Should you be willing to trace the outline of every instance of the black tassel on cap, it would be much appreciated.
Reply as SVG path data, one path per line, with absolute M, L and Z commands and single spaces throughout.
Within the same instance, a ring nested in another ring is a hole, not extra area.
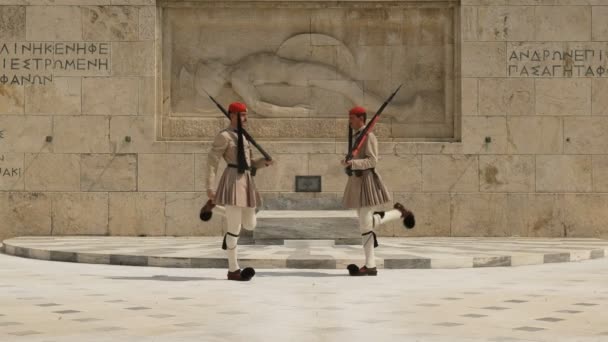
M 238 135 L 237 144 L 237 163 L 238 173 L 243 174 L 248 167 L 245 154 L 244 145 L 243 129 L 241 119 L 240 113 L 237 113 L 237 137 Z

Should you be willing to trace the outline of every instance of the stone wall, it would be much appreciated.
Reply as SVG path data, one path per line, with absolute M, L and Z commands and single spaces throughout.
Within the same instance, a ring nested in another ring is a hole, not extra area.
M 220 235 L 223 223 L 219 218 L 205 225 L 198 218 L 198 210 L 206 198 L 203 183 L 209 133 L 227 123 L 220 115 L 205 117 L 205 124 L 187 108 L 199 108 L 194 102 L 166 112 L 167 99 L 162 97 L 172 79 L 166 70 L 163 6 L 249 6 L 246 1 L 195 1 L 113 0 L 1 0 L 0 5 L 0 238 L 21 235 Z M 454 123 L 449 132 L 411 125 L 418 136 L 396 136 L 392 121 L 378 125 L 381 157 L 378 169 L 396 199 L 416 211 L 418 227 L 408 232 L 396 224 L 380 228 L 384 236 L 489 236 L 608 237 L 608 103 L 606 70 L 608 66 L 608 0 L 464 0 L 460 1 L 347 1 L 338 3 L 363 8 L 374 7 L 379 19 L 390 18 L 394 6 L 455 6 L 454 57 L 455 72 L 450 76 L 459 84 L 449 89 L 458 105 L 450 112 Z M 346 133 L 338 116 L 350 102 L 335 103 L 317 93 L 318 103 L 338 106 L 327 114 L 334 117 L 334 126 L 321 125 L 315 133 L 327 131 L 326 135 L 293 139 L 274 135 L 278 128 L 299 131 L 288 123 L 256 127 L 256 116 L 251 117 L 252 130 L 267 137 L 259 141 L 277 161 L 277 166 L 262 170 L 256 180 L 269 208 L 337 208 L 346 179 L 338 163 L 344 152 Z M 295 175 L 322 175 L 323 193 L 294 193 Z M 395 36 L 364 28 L 359 34 L 390 45 Z M 283 1 L 284 8 L 299 7 L 303 2 Z M 338 2 L 318 1 L 321 6 L 335 6 Z M 379 88 L 384 95 L 396 82 Z M 221 97 L 223 104 L 234 98 L 225 93 Z M 403 17 L 392 24 L 406 28 Z M 424 20 L 412 29 L 428 27 Z M 412 42 L 399 40 L 406 47 Z M 256 2 L 264 7 L 270 2 Z

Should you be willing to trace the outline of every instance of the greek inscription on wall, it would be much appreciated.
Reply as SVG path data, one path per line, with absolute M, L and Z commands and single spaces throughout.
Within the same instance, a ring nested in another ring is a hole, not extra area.
M 52 82 L 54 76 L 98 76 L 109 75 L 111 70 L 110 59 L 110 42 L 0 42 L 0 84 L 9 85 L 44 85 Z
M 0 167 L 0 177 L 20 177 L 22 169 L 21 168 L 7 167 Z
M 553 43 L 549 44 L 539 44 L 536 46 L 529 44 L 512 44 L 507 54 L 507 75 L 510 77 L 540 77 L 544 78 L 559 77 L 608 77 L 608 47 L 604 44 L 598 44 L 590 43 L 582 44 Z
M 0 190 L 9 190 L 18 189 L 22 187 L 23 179 L 23 155 L 0 153 Z

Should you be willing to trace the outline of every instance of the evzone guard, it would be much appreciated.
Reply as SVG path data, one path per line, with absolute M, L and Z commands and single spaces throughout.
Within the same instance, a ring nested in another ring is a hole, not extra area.
M 361 268 L 354 264 L 350 264 L 347 268 L 351 276 L 376 276 L 378 272 L 375 261 L 374 248 L 378 246 L 377 238 L 374 229 L 387 222 L 402 219 L 405 227 L 409 229 L 413 228 L 415 224 L 415 218 L 412 212 L 398 202 L 394 204 L 394 209 L 389 211 L 374 211 L 375 207 L 382 205 L 391 201 L 390 195 L 379 174 L 376 170 L 376 166 L 378 159 L 378 141 L 372 130 L 382 111 L 398 91 L 399 87 L 381 107 L 366 126 L 367 113 L 364 107 L 356 106 L 349 111 L 349 135 L 348 156 L 340 162 L 346 168 L 346 172 L 349 177 L 344 191 L 343 204 L 346 208 L 355 209 L 357 212 L 365 257 L 365 265 Z
M 248 281 L 255 275 L 255 270 L 251 267 L 247 267 L 241 270 L 237 258 L 237 245 L 240 232 L 242 227 L 252 231 L 256 225 L 256 207 L 261 206 L 261 198 L 256 188 L 253 176 L 256 170 L 273 164 L 273 160 L 253 139 L 247 132 L 244 127 L 247 121 L 247 108 L 245 104 L 238 102 L 231 103 L 227 112 L 215 99 L 211 98 L 230 120 L 230 125 L 216 135 L 208 155 L 206 185 L 208 200 L 201 210 L 200 217 L 203 221 L 207 221 L 211 218 L 213 209 L 226 218 L 227 226 L 222 245 L 222 249 L 227 250 L 228 266 L 227 280 Z M 217 189 L 214 188 L 216 173 L 221 157 L 226 161 L 227 165 L 222 174 Z M 265 157 L 253 161 L 251 145 L 256 146 Z

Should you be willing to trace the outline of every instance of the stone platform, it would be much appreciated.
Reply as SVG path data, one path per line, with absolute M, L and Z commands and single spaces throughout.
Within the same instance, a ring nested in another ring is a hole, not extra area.
M 396 238 L 380 237 L 376 255 L 378 267 L 386 269 L 500 267 L 576 261 L 605 257 L 608 253 L 608 241 L 599 239 L 557 238 Z M 4 240 L 3 250 L 5 254 L 44 260 L 102 264 L 166 267 L 199 268 L 227 268 L 225 252 L 220 249 L 222 239 L 218 237 L 105 237 L 89 236 L 43 237 L 21 237 Z M 332 241 L 318 240 L 311 241 L 292 240 L 283 245 L 243 245 L 239 247 L 240 265 L 258 268 L 332 269 L 342 269 L 351 263 L 362 264 L 363 252 L 360 245 L 334 245 Z
M 358 218 L 354 210 L 261 210 L 257 215 L 257 228 L 251 233 L 252 237 L 251 243 L 263 245 L 281 245 L 291 240 L 332 240 L 336 245 L 351 244 L 361 244 L 361 236 L 358 229 L 353 227 L 358 227 Z M 242 230 L 242 232 L 246 237 L 248 232 Z

